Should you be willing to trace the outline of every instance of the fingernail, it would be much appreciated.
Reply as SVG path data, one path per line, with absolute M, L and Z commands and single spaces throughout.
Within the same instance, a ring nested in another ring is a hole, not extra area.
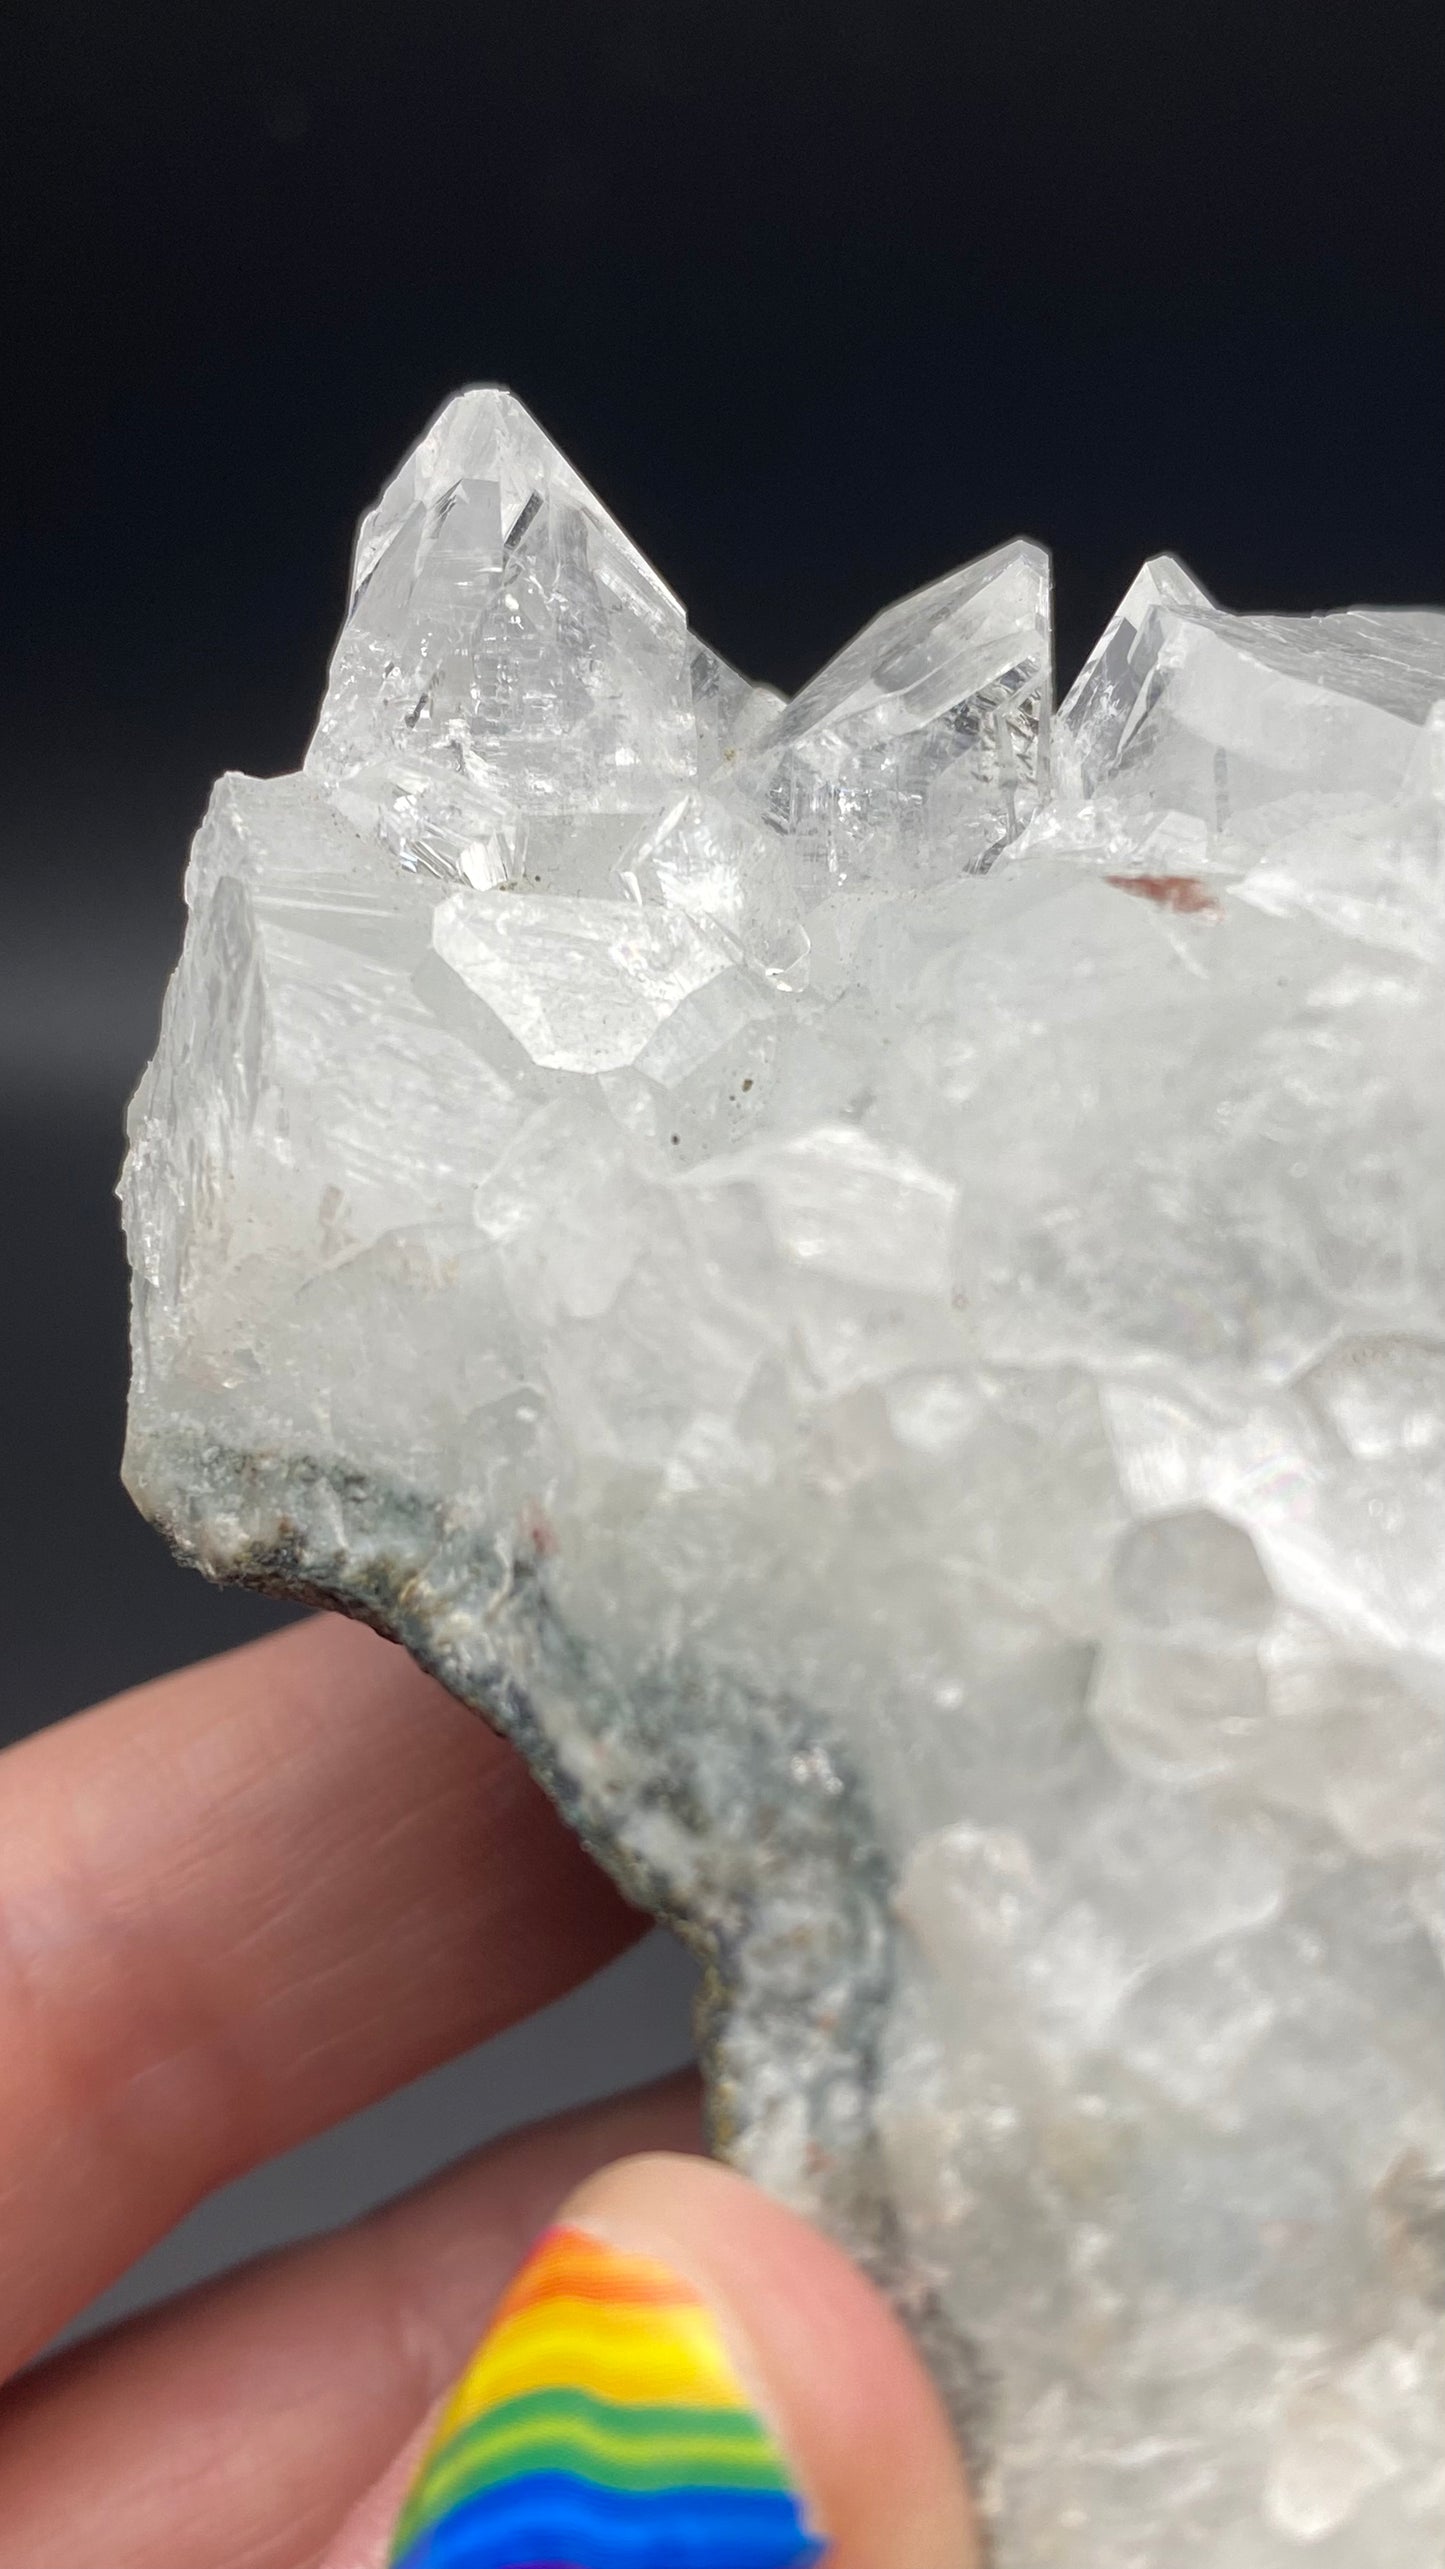
M 798 2485 L 773 2434 L 744 2388 L 715 2318 L 697 2290 L 667 2264 L 614 2247 L 579 2227 L 547 2231 L 515 2280 L 446 2408 L 399 2520 L 391 2554 L 393 2569 L 800 2569 L 823 2558 L 827 2545 L 810 2523 Z

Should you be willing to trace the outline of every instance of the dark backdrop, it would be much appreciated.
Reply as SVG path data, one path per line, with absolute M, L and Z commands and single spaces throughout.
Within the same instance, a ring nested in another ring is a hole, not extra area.
M 0 1366 L 0 1736 L 261 1627 L 275 1612 L 175 1571 L 117 1489 L 124 1378 L 123 1274 L 110 1198 L 123 1098 L 151 1041 L 186 841 L 215 771 L 293 766 L 310 726 L 357 512 L 442 397 L 465 379 L 500 379 L 519 391 L 689 601 L 697 627 L 751 673 L 791 685 L 887 598 L 1021 530 L 1054 547 L 1065 676 L 1146 552 L 1175 548 L 1226 603 L 1297 608 L 1445 595 L 1442 49 L 1439 0 L 1035 0 L 1032 7 L 906 0 L 138 0 L 8 0 L 0 30 Z M 685 1977 L 659 1944 L 567 2013 L 209 2211 L 133 2291 L 343 2209 L 509 2114 L 643 2071 L 682 2049 Z

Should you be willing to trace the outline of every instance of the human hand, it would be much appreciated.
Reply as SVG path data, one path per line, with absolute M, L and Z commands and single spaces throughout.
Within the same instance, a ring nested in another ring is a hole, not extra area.
M 326 1616 L 127 1695 L 10 1749 L 0 1760 L 0 2378 L 0 2561 L 5 2569 L 383 2569 L 400 2530 L 409 2569 L 712 2569 L 965 2569 L 974 2556 L 968 2502 L 937 2400 L 906 2339 L 872 2289 L 833 2247 L 738 2178 L 699 2160 L 694 2082 L 674 2079 L 502 2141 L 349 2229 L 272 2256 L 21 2373 L 60 2327 L 210 2191 L 549 2002 L 619 1952 L 645 1928 L 576 1845 L 510 1751 L 393 1647 Z M 449 2415 L 445 2399 L 520 2266 L 523 2274 Z

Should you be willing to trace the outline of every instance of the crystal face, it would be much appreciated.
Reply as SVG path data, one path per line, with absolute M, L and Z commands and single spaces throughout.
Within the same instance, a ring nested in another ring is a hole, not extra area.
M 221 780 L 191 857 L 189 934 L 133 1120 L 124 1195 L 135 1282 L 129 1485 L 182 1552 L 212 1572 L 333 1597 L 382 1623 L 516 1738 L 603 1860 L 710 1957 L 707 2065 L 720 2141 L 741 2165 L 838 2234 L 892 2291 L 955 2407 L 1007 2569 L 1439 2569 L 1445 2522 L 1445 615 L 1233 616 L 1169 557 L 1148 564 L 1052 721 L 1046 557 L 1020 542 L 885 612 L 788 706 L 690 638 L 681 606 L 514 400 L 486 390 L 453 401 L 361 528 L 354 592 L 304 775 Z

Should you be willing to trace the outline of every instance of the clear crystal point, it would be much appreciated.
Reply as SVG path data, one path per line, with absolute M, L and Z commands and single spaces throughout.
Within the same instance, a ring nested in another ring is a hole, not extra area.
M 529 821 L 545 818 L 579 829 L 594 816 L 644 812 L 695 774 L 698 754 L 684 610 L 554 446 L 510 394 L 486 387 L 455 398 L 367 516 L 358 539 L 353 590 L 307 764 L 404 865 L 471 883 L 507 880 L 525 869 L 517 841 Z
M 1215 604 L 1182 562 L 1172 555 L 1159 555 L 1145 562 L 1059 708 L 1056 748 L 1061 780 L 1078 800 L 1094 793 L 1111 771 L 1147 683 L 1144 657 L 1139 650 L 1141 632 L 1152 610 L 1164 607 L 1210 611 Z
M 882 611 L 789 703 L 749 756 L 741 790 L 777 832 L 788 838 L 805 899 L 836 887 L 914 889 L 983 867 L 1026 824 L 1048 782 L 1051 651 L 1049 564 L 1041 547 L 1019 540 Z
M 1218 609 L 1181 565 L 1167 555 L 1145 565 L 1059 712 L 1059 803 L 1047 834 L 1055 843 L 1070 834 L 1140 868 L 1175 861 L 1241 871 L 1253 847 L 1288 828 L 1302 797 L 1329 811 L 1400 795 L 1419 762 L 1421 732 L 1445 685 L 1445 613 L 1357 610 L 1314 616 L 1232 615 Z

